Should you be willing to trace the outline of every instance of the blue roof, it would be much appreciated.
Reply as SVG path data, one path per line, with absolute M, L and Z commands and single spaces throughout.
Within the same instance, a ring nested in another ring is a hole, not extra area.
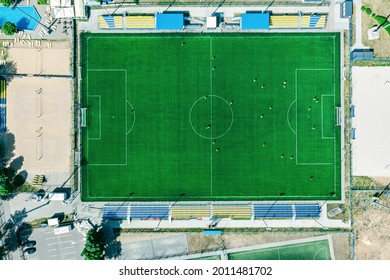
M 251 30 L 255 29 L 260 30 L 267 30 L 269 29 L 270 21 L 270 14 L 271 13 L 268 12 L 264 13 L 246 13 L 242 15 L 242 21 L 241 26 L 242 30 Z
M 183 14 L 177 13 L 164 13 L 160 14 L 156 14 L 156 29 L 159 30 L 183 30 L 184 26 L 184 18 Z

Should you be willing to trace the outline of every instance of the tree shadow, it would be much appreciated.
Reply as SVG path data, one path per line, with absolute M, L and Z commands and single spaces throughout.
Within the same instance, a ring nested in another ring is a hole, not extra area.
M 33 229 L 30 223 L 23 223 L 17 228 L 16 233 L 17 241 L 19 245 L 21 245 L 27 241 L 29 241 L 28 240 L 32 233 Z
M 6 61 L 5 64 L 1 65 L 0 68 L 0 75 L 6 78 L 7 84 L 13 79 L 13 75 L 17 73 L 17 64 L 13 61 Z
M 12 182 L 15 189 L 21 188 L 20 187 L 24 184 L 26 180 L 28 175 L 27 171 L 23 170 L 17 174 L 13 179 L 13 182 Z
M 120 227 L 120 223 L 119 221 L 115 221 L 103 220 L 101 225 L 104 233 L 105 245 L 106 245 L 105 250 L 105 258 L 108 259 L 116 259 L 120 256 L 122 251 L 122 247 L 121 242 L 116 240 L 116 238 L 120 235 L 120 231 L 116 230 L 116 229 Z
M 15 213 L 10 215 L 9 219 L 4 225 L 3 229 L 5 232 L 4 242 L 6 251 L 16 251 L 23 242 L 27 241 L 32 232 L 32 227 L 30 224 L 23 222 L 22 223 L 23 219 L 27 217 L 27 213 L 25 207 L 24 209 L 15 211 Z
M 14 156 L 15 142 L 15 135 L 9 132 L 5 132 L 7 133 L 1 133 L 0 136 L 0 168 L 2 168 L 6 167 Z
M 16 172 L 22 168 L 24 160 L 24 157 L 23 156 L 19 156 L 19 157 L 13 159 L 10 164 L 9 167 L 11 169 Z

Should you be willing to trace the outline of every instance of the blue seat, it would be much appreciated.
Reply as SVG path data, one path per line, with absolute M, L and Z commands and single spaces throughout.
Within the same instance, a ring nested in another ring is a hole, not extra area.
M 268 204 L 255 204 L 254 207 L 254 217 L 257 218 L 292 218 L 293 216 L 292 205 L 290 204 L 274 204 L 276 205 Z
M 130 212 L 130 218 L 147 219 L 159 219 L 168 218 L 169 214 L 169 205 L 159 204 L 152 204 L 148 205 L 131 205 Z
M 103 219 L 126 219 L 127 217 L 128 206 L 120 205 L 105 205 L 103 209 Z
M 319 218 L 320 216 L 321 209 L 319 205 L 317 204 L 296 204 L 295 207 L 296 218 Z

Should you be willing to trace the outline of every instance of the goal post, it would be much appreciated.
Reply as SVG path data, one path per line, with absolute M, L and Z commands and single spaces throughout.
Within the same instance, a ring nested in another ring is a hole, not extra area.
M 336 126 L 340 126 L 342 121 L 342 118 L 341 107 L 337 107 L 335 108 L 336 112 Z
M 86 119 L 87 117 L 87 108 L 81 108 L 81 127 L 86 127 L 87 125 Z

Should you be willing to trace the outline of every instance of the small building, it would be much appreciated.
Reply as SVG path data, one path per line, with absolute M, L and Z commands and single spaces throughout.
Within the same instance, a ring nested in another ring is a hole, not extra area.
M 181 13 L 159 13 L 161 14 L 156 14 L 156 29 L 159 30 L 183 30 L 184 28 L 184 15 Z
M 217 28 L 217 17 L 213 16 L 209 16 L 211 17 L 207 17 L 206 20 L 206 27 L 209 29 L 213 29 Z
M 243 14 L 241 18 L 241 29 L 244 30 L 269 30 L 270 22 L 270 13 L 268 12 L 262 13 L 264 12 L 248 12 L 244 14 Z
M 345 0 L 341 5 L 341 18 L 351 18 L 353 13 L 353 4 L 352 0 Z
M 352 51 L 351 56 L 351 60 L 358 60 L 373 59 L 374 57 L 374 50 L 372 49 L 356 49 Z

